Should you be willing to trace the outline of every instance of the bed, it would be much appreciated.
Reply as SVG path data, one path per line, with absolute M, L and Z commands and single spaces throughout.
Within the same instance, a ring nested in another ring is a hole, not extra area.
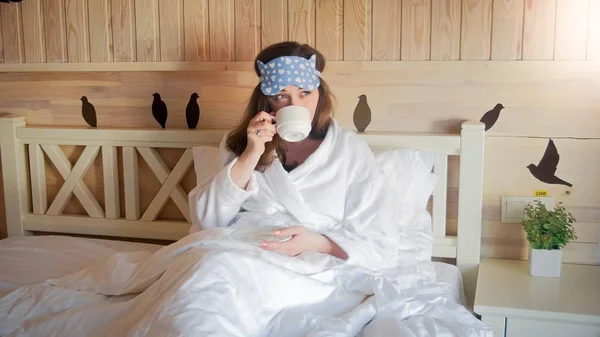
M 183 177 L 194 165 L 193 147 L 201 146 L 217 146 L 226 130 L 162 130 L 37 127 L 26 126 L 24 118 L 15 114 L 0 117 L 0 135 L 7 222 L 8 238 L 0 242 L 0 298 L 7 297 L 22 286 L 33 285 L 74 273 L 86 267 L 108 258 L 116 253 L 145 252 L 152 254 L 160 250 L 163 245 L 134 242 L 130 239 L 149 240 L 178 240 L 187 236 L 191 220 L 185 193 L 179 184 Z M 383 151 L 387 149 L 413 149 L 436 154 L 433 169 L 437 179 L 431 198 L 432 259 L 454 262 L 433 262 L 437 284 L 447 300 L 467 309 L 472 308 L 480 256 L 484 134 L 484 125 L 478 122 L 464 121 L 460 134 L 429 134 L 369 133 L 361 134 L 374 151 Z M 448 196 L 448 156 L 459 156 L 457 236 L 446 236 Z M 140 209 L 139 197 L 138 152 L 161 183 L 161 188 L 145 211 Z M 101 151 L 105 203 L 102 208 L 81 180 L 93 161 Z M 45 161 L 50 159 L 65 181 L 54 199 L 49 205 L 46 194 Z M 172 200 L 185 216 L 185 221 L 168 221 L 156 219 L 168 198 Z M 183 154 L 172 170 L 165 165 L 155 151 L 159 148 L 172 148 L 183 149 Z M 77 145 L 86 147 L 75 165 L 71 165 L 61 152 L 59 145 Z M 61 214 L 71 194 L 78 198 L 88 216 Z M 485 326 L 473 326 L 474 335 L 491 335 Z M 371 329 L 371 335 L 386 335 L 381 325 Z M 118 178 L 120 168 L 123 176 L 122 197 Z M 32 232 L 41 232 L 52 235 L 32 236 Z M 117 155 L 117 148 L 122 148 L 122 162 Z M 85 238 L 67 236 L 72 234 L 88 236 Z M 121 196 L 125 206 L 121 210 Z

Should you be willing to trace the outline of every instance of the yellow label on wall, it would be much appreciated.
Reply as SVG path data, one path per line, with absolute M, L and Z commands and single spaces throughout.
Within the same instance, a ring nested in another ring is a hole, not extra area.
M 534 196 L 539 197 L 547 197 L 549 194 L 547 190 L 535 190 L 534 192 Z

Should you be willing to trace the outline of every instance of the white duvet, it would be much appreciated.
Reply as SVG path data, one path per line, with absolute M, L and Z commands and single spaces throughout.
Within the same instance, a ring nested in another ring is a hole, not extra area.
M 397 268 L 376 272 L 347 264 L 325 254 L 306 254 L 296 257 L 265 251 L 256 246 L 231 239 L 231 228 L 208 230 L 192 234 L 153 253 L 143 251 L 118 253 L 76 273 L 41 284 L 23 286 L 0 299 L 0 335 L 5 336 L 357 336 L 491 336 L 491 331 L 460 305 L 451 300 L 434 282 L 424 283 L 411 268 L 415 262 L 399 259 Z

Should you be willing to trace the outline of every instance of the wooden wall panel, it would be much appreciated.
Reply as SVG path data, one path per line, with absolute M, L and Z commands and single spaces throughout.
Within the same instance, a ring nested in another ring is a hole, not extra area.
M 0 32 L 0 62 L 3 63 L 4 63 L 4 47 L 2 35 L 3 35 L 1 31 Z M 0 5 L 0 30 L 2 26 L 2 16 L 1 11 L 2 13 L 2 8 Z
M 600 221 L 600 197 L 593 186 L 600 186 L 600 176 L 595 172 L 600 165 L 600 139 L 591 140 L 554 138 L 553 141 L 558 151 L 560 158 L 555 175 L 573 184 L 572 188 L 562 185 L 550 185 L 539 181 L 527 170 L 527 165 L 532 163 L 537 165 L 541 158 L 548 144 L 548 138 L 494 137 L 487 137 L 486 142 L 485 152 L 484 185 L 486 203 L 500 204 L 496 201 L 490 200 L 494 195 L 515 196 L 533 196 L 533 192 L 540 189 L 547 190 L 556 202 L 563 202 L 565 207 L 573 210 L 573 214 L 578 222 L 589 223 Z M 497 172 L 504 172 L 501 178 L 497 176 Z M 492 220 L 500 220 L 500 217 Z
M 235 0 L 235 61 L 252 61 L 260 50 L 261 48 L 261 28 L 260 24 L 261 2 L 260 0 Z
M 553 60 L 554 56 L 555 23 L 556 19 L 556 1 L 547 1 L 525 0 L 523 32 L 523 51 L 522 60 Z
M 590 4 L 590 0 L 557 0 L 555 31 L 556 31 L 555 39 L 554 60 L 586 60 L 588 24 L 588 11 Z
M 600 60 L 600 1 L 596 1 L 590 0 L 589 8 L 588 31 L 587 38 L 588 36 L 587 47 L 587 55 L 586 59 L 591 61 L 594 60 Z
M 184 55 L 183 8 L 183 0 L 159 0 L 159 20 L 161 61 L 170 62 L 184 61 Z
M 523 22 L 524 0 L 495 0 L 493 3 L 492 33 L 491 60 L 520 60 L 522 57 Z
M 481 257 L 491 257 L 509 259 L 527 260 L 529 255 L 527 243 L 523 240 L 487 238 L 482 238 Z M 596 259 L 596 255 L 598 251 L 597 244 L 577 243 L 574 242 L 569 244 L 563 249 L 562 258 L 562 263 L 589 264 L 597 264 Z
M 75 62 L 90 62 L 90 47 L 88 23 L 88 12 L 87 10 L 88 0 L 65 0 L 65 1 L 67 36 L 67 43 L 68 61 L 72 63 Z
M 45 46 L 46 60 L 47 62 L 51 63 L 60 62 L 58 63 L 68 62 L 67 52 L 66 27 L 66 16 L 64 0 L 43 0 L 42 4 L 44 27 L 44 37 L 47 42 Z
M 185 60 L 190 62 L 199 61 L 209 61 L 209 10 L 208 0 L 184 0 L 184 38 Z
M 460 59 L 461 18 L 461 8 L 462 10 L 461 0 L 440 0 L 432 2 L 431 19 L 431 60 L 439 61 L 443 60 L 447 61 Z
M 288 0 L 288 36 L 289 40 L 296 41 L 300 43 L 305 43 L 314 46 L 316 37 L 315 32 L 315 0 Z
M 484 175 L 484 221 L 482 232 L 484 245 L 483 256 L 490 256 L 522 259 L 527 258 L 527 241 L 520 224 L 501 223 L 501 213 L 499 196 L 533 196 L 534 190 L 542 189 L 548 190 L 555 202 L 562 202 L 578 221 L 574 226 L 578 239 L 568 245 L 565 251 L 564 262 L 590 263 L 595 264 L 595 256 L 597 252 L 598 232 L 600 228 L 600 199 L 594 191 L 600 184 L 600 179 L 595 171 L 600 164 L 600 157 L 596 155 L 600 150 L 600 140 L 554 139 L 560 158 L 556 175 L 572 183 L 574 188 L 558 185 L 550 185 L 542 183 L 533 177 L 525 167 L 531 163 L 537 164 L 547 145 L 549 139 L 543 138 L 486 137 Z
M 294 40 L 316 46 L 328 60 L 348 61 L 361 60 L 507 60 L 594 60 L 599 53 L 598 0 L 551 0 L 547 1 L 525 0 L 304 0 L 97 0 L 32 0 L 24 4 L 3 4 L 2 49 L 0 63 L 115 62 L 154 62 L 249 61 L 263 48 L 276 42 Z M 10 20 L 22 20 L 20 25 L 7 25 Z M 109 69 L 91 66 L 89 70 Z M 88 70 L 85 66 L 78 65 L 78 69 Z
M 45 62 L 45 44 L 43 27 L 44 27 L 43 19 L 42 4 L 42 0 L 31 0 L 22 2 L 23 35 L 24 42 L 25 62 L 30 63 L 41 63 Z
M 373 0 L 372 6 L 373 8 L 373 22 L 372 60 L 385 60 L 392 61 L 401 59 L 401 45 L 402 23 L 402 9 L 401 2 L 393 0 Z
M 135 13 L 134 0 L 111 0 L 112 37 L 113 45 L 113 58 L 115 62 L 132 62 L 136 61 L 136 43 L 135 20 Z
M 109 62 L 113 61 L 112 24 L 112 10 L 110 0 L 93 0 L 88 2 L 89 37 L 90 41 L 90 58 L 91 62 Z
M 372 16 L 371 11 L 371 0 L 344 0 L 344 7 L 344 60 L 371 60 L 371 29 L 372 25 L 371 20 Z
M 22 3 L 11 3 L 11 4 L 3 6 L 0 13 L 2 24 L 2 39 L 4 47 L 4 62 L 9 63 L 21 63 L 25 61 L 22 21 Z
M 5 206 L 4 191 L 3 184 L 2 165 L 0 160 L 0 239 L 6 238 L 7 236 L 6 215 L 5 210 Z M 0 156 L 2 155 L 0 151 Z
M 430 60 L 430 40 L 431 0 L 404 0 L 402 3 L 402 25 L 401 48 L 401 60 Z
M 600 84 L 597 80 L 600 76 L 600 65 L 591 65 L 583 63 L 537 63 L 519 62 L 515 63 L 470 61 L 451 62 L 413 62 L 365 65 L 350 64 L 345 67 L 336 65 L 335 70 L 326 70 L 325 75 L 338 98 L 337 116 L 343 124 L 353 126 L 351 114 L 356 104 L 356 97 L 366 93 L 373 115 L 369 129 L 381 131 L 395 131 L 401 124 L 404 131 L 455 132 L 460 131 L 460 120 L 479 120 L 483 114 L 494 107 L 496 103 L 502 103 L 505 107 L 494 127 L 486 133 L 490 136 L 540 137 L 555 137 L 600 138 L 600 129 L 591 116 L 596 116 L 600 103 Z M 356 69 L 348 74 L 342 72 L 352 67 Z
M 356 104 L 356 97 L 363 93 L 368 96 L 373 114 L 370 130 L 381 131 L 447 132 L 456 130 L 458 121 L 466 119 L 479 120 L 483 114 L 499 102 L 505 106 L 497 123 L 487 134 L 491 136 L 600 138 L 600 127 L 588 116 L 595 116 L 600 105 L 600 85 L 597 80 L 600 76 L 600 66 L 574 62 L 549 63 L 459 62 L 348 62 L 329 64 L 323 75 L 337 97 L 337 116 L 344 125 L 353 126 L 351 114 Z M 40 117 L 31 123 L 52 124 L 85 125 L 80 116 L 81 96 L 86 94 L 97 107 L 99 124 L 108 123 L 127 125 L 135 121 L 141 126 L 154 126 L 154 119 L 137 119 L 149 111 L 153 92 L 157 91 L 169 98 L 168 105 L 183 111 L 192 90 L 199 90 L 203 116 L 210 116 L 210 127 L 226 126 L 241 113 L 248 95 L 256 84 L 256 76 L 250 63 L 241 68 L 233 63 L 217 64 L 205 67 L 205 71 L 149 72 L 4 73 L 0 75 L 0 111 L 23 113 L 30 117 Z M 168 126 L 185 126 L 183 114 L 174 114 Z M 225 67 L 239 70 L 224 71 Z
M 287 1 L 275 0 L 262 0 L 261 9 L 262 44 L 263 48 L 276 43 L 288 40 L 288 6 Z
M 462 7 L 461 47 L 461 60 L 489 60 L 491 51 L 492 4 L 492 0 L 463 0 Z
M 326 60 L 344 60 L 344 0 L 317 0 L 316 5 L 316 39 L 315 44 L 317 49 L 322 53 Z
M 0 240 L 6 238 L 7 235 L 6 230 L 6 207 L 4 201 L 4 184 L 2 180 L 2 165 L 0 162 Z M 1 153 L 0 153 L 1 156 L 3 154 Z
M 137 62 L 156 62 L 160 61 L 160 44 L 159 21 L 159 13 L 158 0 L 135 0 L 136 21 L 135 25 L 136 29 Z
M 502 241 L 506 244 L 516 243 L 522 249 L 521 245 L 526 246 L 526 235 L 520 223 L 501 223 L 501 210 L 499 205 L 492 200 L 489 200 L 490 203 L 486 205 L 486 218 L 483 224 L 482 235 L 486 241 L 493 241 L 497 240 Z M 585 214 L 590 212 L 582 212 L 580 207 L 565 204 L 569 211 L 578 221 L 573 224 L 577 237 L 572 243 L 589 244 L 597 244 L 600 231 L 600 220 L 597 215 L 595 222 L 583 222 L 578 219 L 590 219 Z M 595 213 L 600 215 L 600 209 L 595 209 Z
M 234 4 L 233 0 L 209 0 L 209 11 L 210 15 L 209 22 L 209 39 L 210 61 L 227 61 L 234 60 L 234 12 Z

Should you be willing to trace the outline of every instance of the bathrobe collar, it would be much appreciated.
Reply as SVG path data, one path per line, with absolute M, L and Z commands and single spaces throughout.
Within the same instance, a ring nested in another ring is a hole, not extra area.
M 304 176 L 325 162 L 335 144 L 337 136 L 337 124 L 333 118 L 326 136 L 320 145 L 304 162 L 289 173 L 285 170 L 281 162 L 276 158 L 271 165 L 267 167 L 264 173 L 265 180 L 269 185 L 280 203 L 301 223 L 307 224 L 316 223 L 327 223 L 332 220 L 328 217 L 311 211 L 305 202 L 302 195 L 298 190 L 294 182 L 298 178 Z

